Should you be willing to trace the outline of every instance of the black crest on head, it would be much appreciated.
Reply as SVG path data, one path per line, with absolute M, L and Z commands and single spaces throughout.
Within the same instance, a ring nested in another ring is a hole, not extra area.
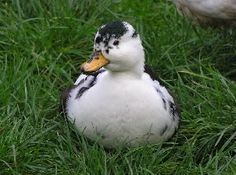
M 118 38 L 119 38 L 125 34 L 128 30 L 125 24 L 123 23 L 125 22 L 119 21 L 115 21 L 110 23 L 109 23 L 99 29 L 98 34 L 99 32 L 99 35 L 95 40 L 96 43 L 99 43 L 104 40 L 106 41 L 110 40 L 111 37 Z

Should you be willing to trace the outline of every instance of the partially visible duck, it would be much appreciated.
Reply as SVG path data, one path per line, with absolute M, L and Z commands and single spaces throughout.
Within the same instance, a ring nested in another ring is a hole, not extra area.
M 177 109 L 176 104 L 173 98 L 169 93 L 167 89 L 149 75 L 144 68 L 144 60 L 145 62 L 144 50 L 138 33 L 128 22 L 116 21 L 104 25 L 99 28 L 94 40 L 94 49 L 91 58 L 81 66 L 82 73 L 78 78 L 72 88 L 69 88 L 64 96 L 64 109 L 70 121 L 74 123 L 76 128 L 87 137 L 109 148 L 125 145 L 126 146 L 137 146 L 152 143 L 159 143 L 168 139 L 174 134 L 178 127 L 180 114 Z
M 190 18 L 196 23 L 198 23 L 204 26 L 215 26 L 232 27 L 236 27 L 236 0 L 172 0 L 176 5 L 179 11 L 183 13 L 186 16 Z

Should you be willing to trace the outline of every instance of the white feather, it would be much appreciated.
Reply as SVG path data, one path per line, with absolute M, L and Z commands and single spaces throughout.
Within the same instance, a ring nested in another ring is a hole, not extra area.
M 182 13 L 191 18 L 196 22 L 197 22 L 207 25 L 205 24 L 214 25 L 226 25 L 236 26 L 236 0 L 173 0 L 177 7 Z
M 107 147 L 112 147 L 119 146 L 123 144 L 131 146 L 135 146 L 150 143 L 159 143 L 171 137 L 177 128 L 179 121 L 178 116 L 174 121 L 169 107 L 165 109 L 163 102 L 163 100 L 174 103 L 173 99 L 166 89 L 166 88 L 160 85 L 158 81 L 153 81 L 148 74 L 143 72 L 144 58 L 143 48 L 139 37 L 135 38 L 131 38 L 131 36 L 125 35 L 118 48 L 110 52 L 109 55 L 104 53 L 105 57 L 110 59 L 111 64 L 105 67 L 106 71 L 99 74 L 96 78 L 96 84 L 87 90 L 78 99 L 78 95 L 82 86 L 87 88 L 94 79 L 92 75 L 88 76 L 82 75 L 78 78 L 75 85 L 79 85 L 71 91 L 67 104 L 67 112 L 70 119 L 75 125 L 84 135 L 93 140 L 98 140 L 98 142 Z M 133 30 L 133 28 L 129 26 L 129 30 Z M 84 82 L 80 84 L 81 80 Z

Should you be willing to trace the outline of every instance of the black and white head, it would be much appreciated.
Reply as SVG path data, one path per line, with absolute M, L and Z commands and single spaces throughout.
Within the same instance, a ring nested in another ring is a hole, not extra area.
M 94 43 L 94 51 L 91 58 L 85 63 L 81 66 L 81 70 L 86 73 L 94 72 L 103 67 L 109 71 L 114 72 L 120 72 L 131 71 L 139 73 L 143 72 L 144 60 L 144 50 L 139 36 L 135 29 L 128 22 L 120 21 L 115 21 L 101 26 L 95 36 Z

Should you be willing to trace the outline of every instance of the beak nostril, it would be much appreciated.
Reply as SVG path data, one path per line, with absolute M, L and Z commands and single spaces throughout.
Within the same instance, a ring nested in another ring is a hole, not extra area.
M 88 63 L 92 62 L 93 58 L 92 56 L 87 62 Z

